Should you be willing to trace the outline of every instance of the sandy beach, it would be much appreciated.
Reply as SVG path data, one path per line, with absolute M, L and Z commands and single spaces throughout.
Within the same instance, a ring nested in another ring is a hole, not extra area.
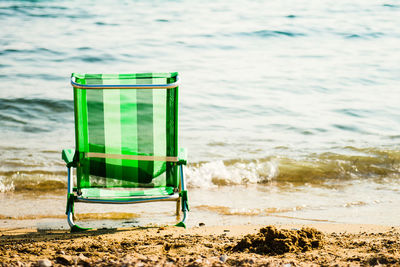
M 140 228 L 101 229 L 78 233 L 70 233 L 66 231 L 27 229 L 0 229 L 0 266 L 60 266 L 64 265 L 87 266 L 244 266 L 295 266 L 326 265 L 353 266 L 396 265 L 400 265 L 400 227 L 369 225 L 333 224 L 309 224 L 307 225 L 280 225 L 200 226 L 186 229 L 169 226 L 159 226 Z

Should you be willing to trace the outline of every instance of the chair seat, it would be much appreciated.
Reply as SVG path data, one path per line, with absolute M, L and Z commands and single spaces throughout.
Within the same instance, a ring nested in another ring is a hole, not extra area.
M 174 187 L 158 187 L 160 188 L 155 188 L 140 190 L 134 190 L 115 188 L 110 189 L 96 188 L 89 188 L 81 189 L 82 194 L 77 198 L 84 199 L 122 199 L 126 198 L 127 199 L 135 198 L 158 197 L 165 197 L 169 196 L 174 195 Z

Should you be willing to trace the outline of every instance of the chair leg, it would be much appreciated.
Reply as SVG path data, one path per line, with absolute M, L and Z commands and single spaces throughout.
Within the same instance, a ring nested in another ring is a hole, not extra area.
M 178 198 L 176 202 L 176 215 L 179 219 L 180 216 L 181 204 L 181 198 Z
M 67 218 L 68 223 L 70 227 L 70 231 L 73 232 L 79 232 L 89 230 L 92 228 L 84 228 L 79 226 L 75 224 L 74 219 L 74 195 L 72 194 L 68 194 L 67 208 L 66 212 Z
M 77 232 L 84 231 L 92 229 L 90 228 L 82 228 L 75 224 L 74 219 L 74 208 L 75 196 L 72 192 L 72 182 L 71 171 L 69 167 L 68 170 L 68 186 L 67 205 L 66 210 L 67 220 L 72 232 Z
M 67 208 L 66 212 L 67 218 L 68 223 L 72 232 L 72 229 L 77 225 L 74 222 L 74 199 L 73 201 L 74 195 L 72 194 L 68 194 L 67 204 Z
M 182 227 L 186 228 L 185 219 L 186 221 L 187 213 L 188 209 L 189 211 L 187 192 L 185 189 L 185 186 L 183 172 L 183 168 L 181 164 L 180 167 L 180 175 L 181 179 L 180 188 L 180 195 L 179 200 L 182 212 L 183 212 L 183 217 L 181 221 L 177 224 L 174 226 Z

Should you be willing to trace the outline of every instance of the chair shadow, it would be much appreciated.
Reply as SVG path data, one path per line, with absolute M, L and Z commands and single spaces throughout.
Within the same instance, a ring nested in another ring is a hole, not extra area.
M 84 237 L 93 237 L 121 232 L 125 232 L 140 231 L 146 229 L 154 229 L 161 228 L 158 226 L 149 226 L 147 227 L 121 228 L 106 228 L 95 229 L 79 232 L 71 232 L 67 230 L 47 230 L 37 229 L 36 231 L 26 232 L 30 229 L 23 228 L 1 229 L 0 232 L 0 246 L 4 244 L 8 244 L 18 242 L 18 244 L 22 244 L 36 242 L 40 242 L 58 240 L 71 240 L 78 239 Z

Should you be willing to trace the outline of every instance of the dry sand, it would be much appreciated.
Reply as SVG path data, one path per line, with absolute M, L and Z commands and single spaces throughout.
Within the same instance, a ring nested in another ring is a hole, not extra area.
M 308 225 L 281 225 L 268 228 L 258 225 L 224 226 L 208 227 L 204 226 L 184 229 L 171 226 L 139 228 L 94 230 L 81 233 L 71 233 L 64 231 L 39 231 L 35 229 L 0 229 L 0 265 L 31 266 L 60 266 L 64 265 L 99 266 L 237 266 L 299 266 L 322 265 L 357 266 L 380 265 L 400 265 L 400 227 L 391 227 L 370 225 L 310 224 Z M 288 252 L 273 249 L 278 247 L 287 248 Z M 299 231 L 304 227 L 309 228 L 303 232 Z M 259 232 L 264 227 L 263 234 Z

